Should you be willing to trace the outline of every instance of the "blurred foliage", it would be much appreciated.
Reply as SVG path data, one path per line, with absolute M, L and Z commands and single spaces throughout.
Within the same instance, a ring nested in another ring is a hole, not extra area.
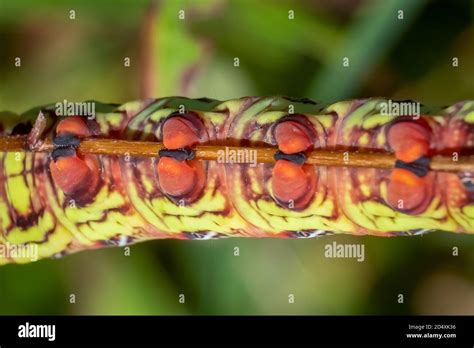
M 435 105 L 445 105 L 460 100 L 473 98 L 474 48 L 473 1 L 349 1 L 261 1 L 239 0 L 157 1 L 153 14 L 147 0 L 69 0 L 0 0 L 0 109 L 19 112 L 57 100 L 97 100 L 120 103 L 144 96 L 141 85 L 145 76 L 153 80 L 152 88 L 147 93 L 155 96 L 178 95 L 224 99 L 249 95 L 283 94 L 298 97 L 307 97 L 326 102 L 337 99 L 376 96 L 411 98 Z M 474 240 L 472 236 L 443 233 L 433 233 L 425 236 L 389 238 L 338 236 L 306 240 L 237 239 L 202 242 L 166 240 L 147 242 L 132 247 L 130 256 L 125 256 L 120 248 L 80 253 L 60 260 L 48 260 L 25 266 L 0 267 L 0 314 L 407 314 L 474 314 L 474 266 Z M 366 262 L 324 258 L 324 246 L 333 241 L 365 244 Z M 342 68 L 342 57 L 350 57 L 350 67 Z M 14 66 L 14 57 L 22 57 L 21 69 Z M 452 57 L 459 57 L 459 67 L 452 68 Z M 150 31 L 145 35 L 146 18 L 151 18 Z M 152 66 L 146 66 L 142 57 L 151 57 Z M 295 294 L 295 304 L 288 303 L 288 294 Z M 404 293 L 405 303 L 399 304 L 396 297 Z M 404 20 L 397 19 L 399 8 L 404 11 Z M 459 256 L 452 256 L 453 246 L 459 247 Z M 185 304 L 179 303 L 178 294 L 185 294 Z M 125 57 L 130 57 L 130 67 L 123 66 Z M 240 247 L 240 257 L 233 254 L 235 246 Z M 75 11 L 76 19 L 69 19 L 71 9 Z M 289 10 L 294 11 L 294 19 L 289 19 Z M 239 67 L 234 66 L 234 58 L 239 58 Z M 178 18 L 182 9 L 186 18 Z M 76 303 L 69 302 L 72 293 Z

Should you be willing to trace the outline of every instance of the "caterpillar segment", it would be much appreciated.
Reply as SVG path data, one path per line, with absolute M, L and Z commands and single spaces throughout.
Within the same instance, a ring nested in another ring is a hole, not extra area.
M 97 104 L 95 117 L 91 120 L 81 116 L 58 117 L 55 113 L 55 104 L 34 109 L 20 116 L 2 112 L 0 136 L 28 136 L 29 151 L 0 152 L 0 251 L 4 250 L 0 264 L 32 262 L 31 256 L 4 252 L 9 248 L 35 246 L 38 258 L 57 257 L 80 250 L 127 244 L 150 239 L 170 238 L 183 239 L 208 239 L 237 236 L 258 237 L 305 238 L 334 233 L 386 236 L 421 233 L 432 230 L 474 233 L 474 172 L 439 172 L 430 170 L 430 159 L 438 155 L 458 157 L 472 155 L 474 146 L 474 102 L 463 102 L 441 109 L 429 109 L 423 106 L 419 116 L 393 116 L 381 113 L 380 105 L 391 102 L 383 99 L 352 100 L 325 105 L 282 97 L 249 97 L 222 102 L 214 100 L 173 97 L 153 100 L 136 101 L 120 105 Z M 343 163 L 350 163 L 352 153 L 369 151 L 395 154 L 395 163 L 392 169 L 346 166 L 318 166 L 306 163 L 307 154 L 316 149 L 344 150 Z M 82 140 L 99 138 L 159 142 L 165 147 L 153 158 L 133 156 L 128 153 L 118 156 L 83 154 L 78 147 Z M 255 150 L 261 147 L 278 148 L 274 163 L 257 163 Z M 216 160 L 202 160 L 194 148 L 199 145 L 216 145 L 220 149 Z M 35 152 L 47 138 L 55 145 L 53 153 Z M 236 153 L 227 149 L 232 146 L 244 146 L 245 150 Z

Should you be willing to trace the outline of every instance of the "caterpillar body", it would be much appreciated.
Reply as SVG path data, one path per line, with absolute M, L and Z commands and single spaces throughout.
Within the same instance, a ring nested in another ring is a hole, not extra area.
M 380 111 L 393 101 L 379 98 L 343 101 L 328 105 L 282 97 L 247 97 L 223 102 L 214 100 L 171 97 L 116 105 L 96 103 L 95 117 L 58 116 L 55 104 L 32 110 L 20 116 L 3 112 L 0 123 L 0 136 L 27 135 L 37 143 L 53 137 L 58 147 L 52 155 L 33 151 L 15 152 L 0 152 L 0 249 L 33 245 L 37 247 L 38 258 L 57 257 L 77 251 L 115 245 L 121 246 L 144 240 L 166 238 L 191 239 L 211 239 L 223 237 L 276 237 L 305 238 L 332 233 L 386 236 L 422 233 L 433 230 L 474 233 L 474 172 L 447 173 L 427 170 L 426 163 L 434 155 L 452 156 L 454 162 L 460 155 L 472 155 L 474 147 L 474 101 L 466 101 L 438 109 L 422 106 L 419 114 L 401 116 Z M 397 163 L 394 169 L 317 166 L 303 163 L 305 151 L 321 149 L 348 149 L 346 161 L 350 162 L 350 151 L 395 152 Z M 168 151 L 155 158 L 136 157 L 127 153 L 123 156 L 81 155 L 70 143 L 86 138 L 99 138 L 162 142 Z M 217 161 L 198 160 L 189 151 L 197 144 L 211 144 L 221 147 Z M 274 163 L 255 163 L 252 150 L 261 146 L 278 147 L 280 156 Z M 24 263 L 32 260 L 22 254 L 0 256 L 0 263 Z M 246 152 L 232 154 L 231 146 L 246 146 Z M 37 128 L 39 111 L 43 115 L 40 135 Z

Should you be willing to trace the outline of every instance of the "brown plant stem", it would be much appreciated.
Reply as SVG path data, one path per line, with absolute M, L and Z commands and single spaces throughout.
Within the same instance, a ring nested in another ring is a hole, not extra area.
M 350 167 L 378 168 L 389 169 L 394 167 L 395 157 L 393 153 L 348 151 L 340 150 L 319 149 L 307 153 L 306 164 L 325 166 Z M 162 143 L 146 141 L 136 141 L 94 138 L 82 140 L 78 149 L 83 154 L 141 157 L 158 157 L 158 151 L 164 148 Z M 430 169 L 435 171 L 454 172 L 474 172 L 474 156 L 460 156 L 456 162 L 450 156 L 435 156 L 431 158 Z M 256 147 L 250 148 L 234 146 L 228 146 L 226 151 L 236 153 L 244 153 L 250 150 L 256 151 L 256 162 L 261 163 L 274 163 L 274 155 L 277 149 L 270 147 Z M 30 151 L 28 144 L 27 137 L 23 136 L 15 137 L 0 137 L 0 152 Z M 194 147 L 197 159 L 206 160 L 219 160 L 219 151 L 225 151 L 227 147 L 215 145 L 198 145 Z M 36 152 L 50 152 L 54 150 L 54 145 L 48 138 L 37 148 Z

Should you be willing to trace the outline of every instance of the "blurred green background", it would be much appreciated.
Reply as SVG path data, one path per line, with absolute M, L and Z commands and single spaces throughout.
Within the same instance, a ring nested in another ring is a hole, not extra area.
M 360 1 L 348 0 L 294 1 L 208 0 L 188 1 L 168 0 L 156 1 L 154 7 L 146 0 L 68 1 L 0 0 L 0 110 L 23 112 L 35 106 L 66 99 L 78 101 L 89 99 L 118 103 L 149 96 L 179 95 L 224 99 L 250 95 L 281 94 L 327 102 L 348 98 L 380 96 L 402 99 L 416 99 L 427 104 L 444 106 L 462 99 L 474 99 L 474 1 L 428 1 L 414 0 Z M 153 241 L 132 246 L 130 257 L 119 248 L 79 253 L 59 260 L 47 260 L 24 266 L 9 265 L 0 268 L 0 314 L 474 314 L 474 236 L 432 233 L 422 236 L 387 238 L 338 236 L 306 240 L 232 239 L 213 241 Z M 350 259 L 326 259 L 323 247 L 334 240 L 340 243 L 361 243 L 365 245 L 366 258 L 363 263 Z M 350 58 L 350 67 L 342 68 L 342 57 Z M 459 67 L 452 67 L 453 56 L 459 58 Z M 15 57 L 21 57 L 21 67 L 15 67 Z M 459 256 L 452 256 L 453 247 L 459 247 Z M 404 294 L 404 303 L 398 303 L 398 294 Z M 240 247 L 240 256 L 234 256 L 235 246 Z M 185 295 L 185 303 L 178 302 L 180 293 Z M 289 294 L 295 295 L 294 304 L 288 301 Z M 75 303 L 70 303 L 70 294 L 75 294 Z M 234 66 L 235 57 L 239 59 L 239 67 Z

